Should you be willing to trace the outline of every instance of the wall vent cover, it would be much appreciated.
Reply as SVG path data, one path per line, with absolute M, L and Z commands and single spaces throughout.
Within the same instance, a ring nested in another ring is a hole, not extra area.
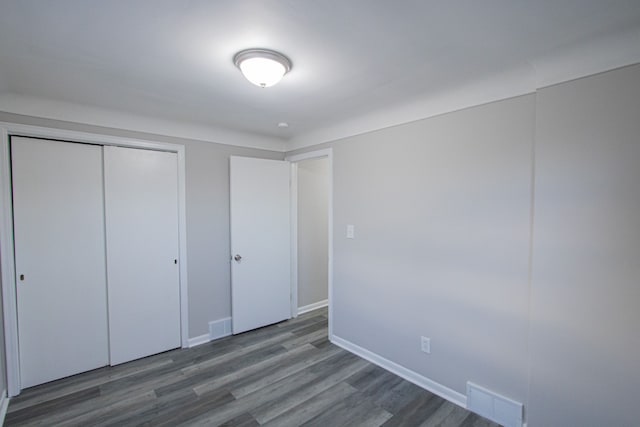
M 523 409 L 523 404 L 503 396 L 497 394 L 489 390 L 467 381 L 467 409 L 498 423 L 506 427 L 522 427 Z

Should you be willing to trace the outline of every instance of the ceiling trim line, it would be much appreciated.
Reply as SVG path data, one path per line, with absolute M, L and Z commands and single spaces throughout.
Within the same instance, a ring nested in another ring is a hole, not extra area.
M 506 99 L 533 93 L 542 88 L 640 63 L 640 27 L 620 32 L 616 32 L 596 40 L 564 48 L 532 60 L 499 74 L 447 91 L 410 102 L 389 107 L 343 121 L 330 126 L 321 127 L 295 136 L 287 141 L 287 152 L 320 144 L 334 141 L 374 131 Z
M 284 152 L 286 147 L 285 139 L 259 135 L 223 128 L 197 124 L 168 119 L 132 114 L 121 111 L 111 110 L 37 97 L 26 96 L 10 93 L 0 94 L 0 111 L 39 118 L 76 123 L 82 125 L 95 126 L 162 136 L 172 138 L 185 139 L 211 143 L 280 152 Z

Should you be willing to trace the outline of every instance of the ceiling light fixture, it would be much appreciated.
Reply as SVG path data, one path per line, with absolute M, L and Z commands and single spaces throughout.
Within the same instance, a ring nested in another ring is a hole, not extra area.
M 280 53 L 272 50 L 264 49 L 247 49 L 239 52 L 233 58 L 234 63 L 241 71 L 246 78 L 252 83 L 263 88 L 272 86 L 279 82 L 285 74 L 291 70 L 292 66 L 291 62 L 287 57 Z

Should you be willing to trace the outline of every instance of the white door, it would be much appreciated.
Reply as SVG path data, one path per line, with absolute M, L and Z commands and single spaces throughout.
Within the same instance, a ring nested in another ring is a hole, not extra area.
M 105 146 L 104 151 L 105 197 L 108 285 L 110 361 L 113 365 L 179 347 L 181 342 L 180 327 L 180 307 L 178 253 L 178 206 L 177 155 L 173 153 Z
M 231 156 L 230 161 L 230 184 L 232 275 L 232 330 L 236 334 L 290 318 L 291 291 L 290 280 L 290 168 L 288 162 L 281 161 Z
M 17 300 L 19 332 L 21 386 L 24 388 L 100 367 L 108 364 L 108 350 L 105 257 L 102 160 L 102 147 L 98 146 L 16 137 L 11 137 L 11 143 Z

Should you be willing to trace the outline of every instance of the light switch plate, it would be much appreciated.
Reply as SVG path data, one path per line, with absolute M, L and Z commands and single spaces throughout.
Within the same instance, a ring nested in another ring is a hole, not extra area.
M 425 353 L 429 354 L 431 353 L 431 349 L 430 338 L 423 336 L 421 338 L 421 351 Z
M 350 239 L 354 239 L 355 237 L 355 229 L 354 225 L 347 225 L 346 230 L 346 237 Z

